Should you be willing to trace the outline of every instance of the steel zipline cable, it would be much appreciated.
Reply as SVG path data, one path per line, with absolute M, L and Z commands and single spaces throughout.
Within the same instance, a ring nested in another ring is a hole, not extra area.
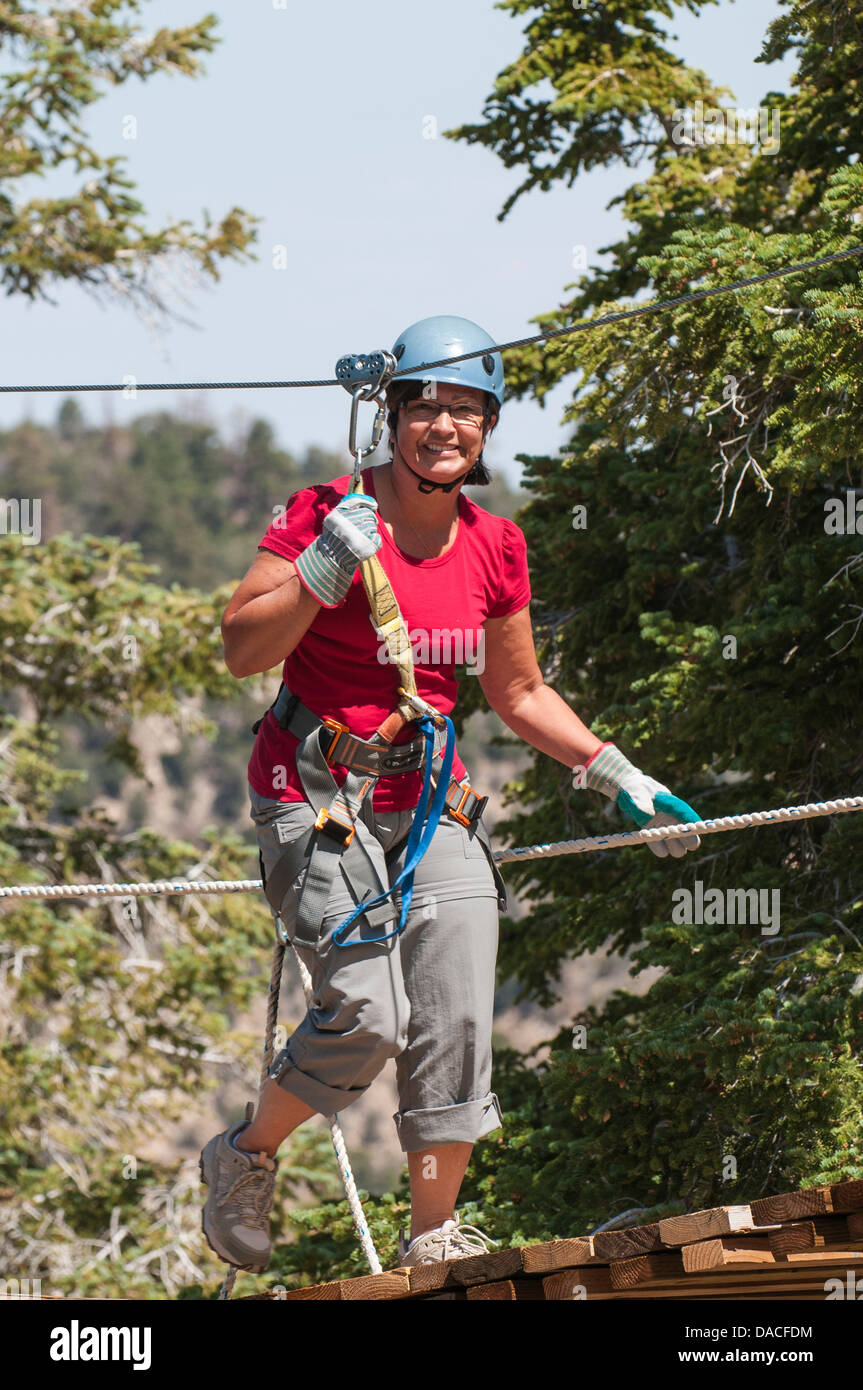
M 706 299 L 863 254 L 863 245 L 710 288 L 685 293 L 667 300 L 655 301 L 558 329 L 554 329 L 422 365 L 429 370 L 493 353 L 532 345 Z M 124 391 L 129 390 L 146 391 L 246 389 L 301 389 L 344 385 L 337 378 L 306 380 L 138 383 L 131 378 L 124 383 L 57 385 L 0 385 L 0 393 L 10 393 Z M 396 369 L 391 379 L 396 380 L 401 373 Z M 415 367 L 403 371 L 415 372 Z

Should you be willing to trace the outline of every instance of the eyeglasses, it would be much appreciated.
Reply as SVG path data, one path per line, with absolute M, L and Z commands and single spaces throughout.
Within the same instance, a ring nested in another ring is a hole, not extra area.
M 486 417 L 482 407 L 471 404 L 458 404 L 452 407 L 429 400 L 422 399 L 408 402 L 403 406 L 410 420 L 425 423 L 435 422 L 441 412 L 448 413 L 455 424 L 480 428 Z

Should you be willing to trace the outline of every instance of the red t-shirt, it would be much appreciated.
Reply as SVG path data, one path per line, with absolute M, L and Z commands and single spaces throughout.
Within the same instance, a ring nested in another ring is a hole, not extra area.
M 454 543 L 444 555 L 424 560 L 401 552 L 379 520 L 382 545 L 377 555 L 390 581 L 410 635 L 418 694 L 443 714 L 451 713 L 457 698 L 456 665 L 466 665 L 480 674 L 484 668 L 484 621 L 515 613 L 531 600 L 525 538 L 515 522 L 492 515 L 460 493 L 458 500 L 459 523 Z M 333 609 L 322 608 L 282 668 L 284 682 L 316 715 L 336 718 L 360 737 L 369 738 L 397 705 L 397 669 L 390 661 L 373 625 L 359 568 L 343 603 Z M 325 516 L 346 495 L 352 476 L 347 474 L 327 484 L 304 488 L 291 496 L 283 513 L 270 525 L 260 545 L 291 561 L 321 533 Z M 249 782 L 262 797 L 289 802 L 305 800 L 294 757 L 298 739 L 280 728 L 271 710 L 259 727 L 248 769 Z M 373 791 L 373 807 L 383 812 L 415 807 L 422 789 L 421 771 L 380 777 Z M 418 733 L 411 722 L 394 741 L 407 742 Z M 338 786 L 344 782 L 348 770 L 335 763 L 331 769 Z M 364 489 L 374 497 L 373 470 L 363 472 Z M 461 779 L 466 771 L 456 750 L 452 773 Z

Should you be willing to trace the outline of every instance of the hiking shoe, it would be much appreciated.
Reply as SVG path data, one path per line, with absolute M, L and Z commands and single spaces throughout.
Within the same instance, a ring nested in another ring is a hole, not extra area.
M 404 1231 L 400 1230 L 398 1247 L 399 1267 L 457 1259 L 488 1252 L 488 1246 L 499 1244 L 471 1225 L 460 1226 L 457 1214 L 454 1219 L 447 1220 L 440 1227 L 424 1233 L 408 1244 L 404 1241 Z
M 203 1149 L 200 1156 L 201 1181 L 210 1188 L 202 1216 L 202 1230 L 210 1247 L 221 1259 L 243 1270 L 261 1272 L 267 1267 L 270 1257 L 269 1216 L 272 1206 L 278 1161 L 263 1152 L 254 1154 L 237 1149 L 232 1142 L 249 1123 L 254 1112 L 254 1104 L 248 1103 L 244 1120 L 232 1128 L 214 1137 Z

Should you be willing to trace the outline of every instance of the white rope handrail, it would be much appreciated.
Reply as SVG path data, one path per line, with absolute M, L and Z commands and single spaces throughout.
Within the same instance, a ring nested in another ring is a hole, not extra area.
M 498 851 L 494 855 L 496 862 L 513 862 L 554 855 L 579 853 L 627 846 L 654 840 L 676 838 L 686 834 L 706 835 L 741 828 L 749 828 L 863 810 L 863 795 L 772 810 L 740 814 L 669 826 L 658 826 L 641 830 Z
M 493 857 L 497 863 L 524 861 L 537 858 L 605 850 L 694 834 L 704 835 L 863 810 L 863 795 L 751 813 L 746 813 L 669 826 L 661 826 L 600 836 L 495 851 Z M 191 881 L 180 880 L 120 883 L 42 885 L 17 885 L 0 887 L 0 899 L 59 900 L 90 897 L 119 897 L 253 892 L 262 890 L 261 879 L 232 881 L 214 880 Z

